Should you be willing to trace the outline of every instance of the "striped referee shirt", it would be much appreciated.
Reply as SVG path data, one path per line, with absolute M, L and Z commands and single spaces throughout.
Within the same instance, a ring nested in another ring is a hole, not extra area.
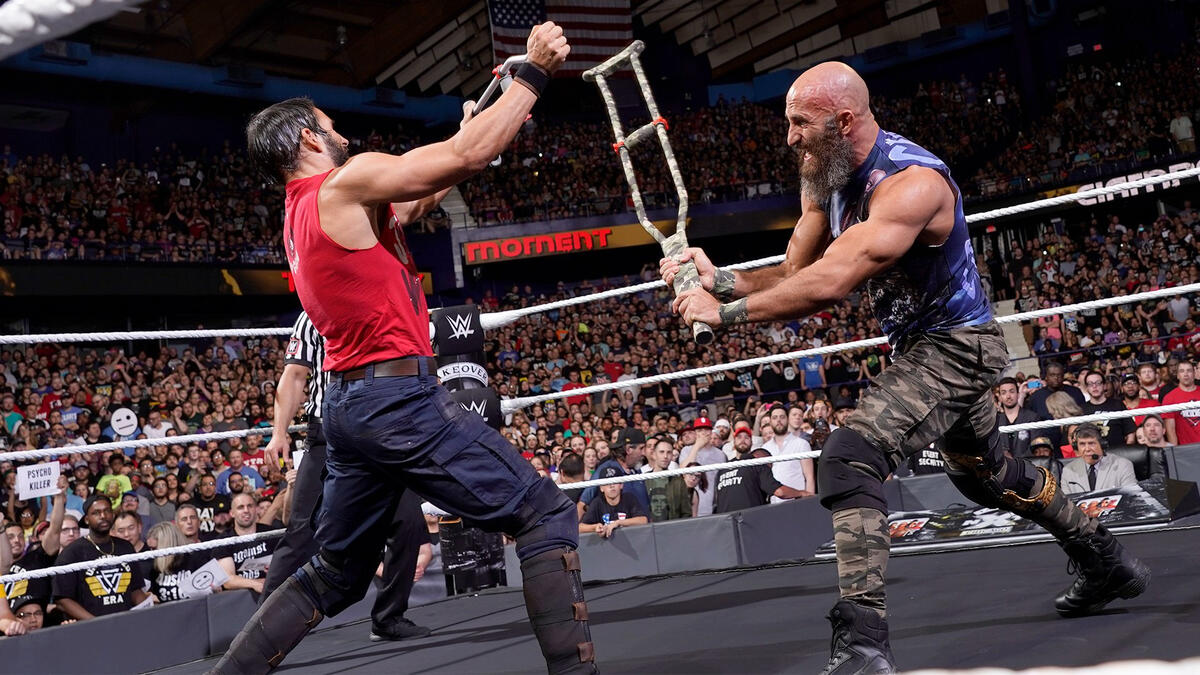
M 285 364 L 297 364 L 311 369 L 308 384 L 308 396 L 303 409 L 308 418 L 320 418 L 323 399 L 327 376 L 322 369 L 325 352 L 324 339 L 315 328 L 306 312 L 302 311 L 294 324 L 286 352 Z

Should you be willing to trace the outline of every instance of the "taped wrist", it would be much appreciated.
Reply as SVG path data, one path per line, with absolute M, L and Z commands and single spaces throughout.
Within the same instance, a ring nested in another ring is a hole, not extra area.
M 537 96 L 540 97 L 550 80 L 550 76 L 548 72 L 536 65 L 526 61 L 519 66 L 514 75 L 514 80 L 525 86 Z
M 727 302 L 721 305 L 718 310 L 722 325 L 730 325 L 748 322 L 748 317 L 747 298 L 742 298 L 731 302 Z
M 733 272 L 722 268 L 717 268 L 715 272 L 715 278 L 712 293 L 714 297 L 724 302 L 728 302 L 734 300 L 734 290 L 736 279 Z

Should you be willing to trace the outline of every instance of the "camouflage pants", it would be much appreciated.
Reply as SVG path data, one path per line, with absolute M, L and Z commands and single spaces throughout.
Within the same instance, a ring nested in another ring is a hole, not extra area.
M 997 423 L 991 388 L 1009 362 L 1007 348 L 997 324 L 990 322 L 984 325 L 913 336 L 904 347 L 903 352 L 878 376 L 846 423 L 847 431 L 835 430 L 822 452 L 819 483 L 822 502 L 833 511 L 834 539 L 841 597 L 886 615 L 885 577 L 890 541 L 881 482 L 904 458 L 945 435 L 949 446 L 961 448 L 969 454 L 982 454 Z
M 846 422 L 846 426 L 855 431 L 886 455 L 890 469 L 894 469 L 908 456 L 944 436 L 951 447 L 960 444 L 974 446 L 990 435 L 996 423 L 996 411 L 991 389 L 1009 363 L 1008 350 L 999 327 L 994 321 L 983 325 L 915 335 L 906 342 L 900 355 L 877 377 Z

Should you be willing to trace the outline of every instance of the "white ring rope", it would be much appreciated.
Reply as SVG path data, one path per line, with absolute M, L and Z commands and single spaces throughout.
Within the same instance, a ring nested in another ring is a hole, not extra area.
M 148 549 L 137 553 L 106 557 L 58 566 L 31 570 L 0 576 L 0 584 L 24 580 L 48 577 L 72 572 L 83 571 L 103 566 L 136 562 L 177 554 L 181 554 L 247 543 L 259 540 L 280 537 L 286 532 L 286 527 L 262 532 L 206 541 L 161 549 Z
M 728 469 L 755 466 L 779 462 L 806 459 L 814 459 L 820 456 L 820 451 L 805 452 L 787 455 L 771 456 L 689 467 L 650 472 L 637 472 L 632 474 L 570 483 L 559 483 L 559 487 L 565 489 L 572 489 L 596 487 L 612 484 L 646 481 L 661 478 L 668 478 L 693 473 L 703 473 Z
M 231 329 L 70 333 L 12 335 L 0 335 L 0 344 L 24 344 L 36 342 L 87 342 L 181 338 L 279 336 L 290 334 L 290 328 L 263 328 L 259 329 Z M 1200 167 L 1146 177 L 1145 178 L 967 215 L 965 220 L 970 223 L 1039 210 L 1104 195 L 1134 190 L 1143 187 L 1200 176 Z M 481 325 L 486 330 L 497 328 L 529 315 L 653 289 L 666 286 L 658 280 L 517 309 L 481 314 Z M 736 270 L 754 268 L 783 262 L 785 256 L 779 255 L 729 265 L 722 268 Z M 1043 316 L 1035 313 L 1027 313 L 1028 318 Z
M 257 427 L 249 429 L 224 431 L 141 439 L 134 439 L 101 443 L 83 446 L 65 446 L 57 448 L 46 448 L 0 453 L 0 461 L 12 461 L 48 458 L 74 454 L 88 454 L 130 448 L 176 445 L 188 445 L 194 442 L 206 442 L 212 440 L 220 440 L 257 435 L 269 435 L 273 433 L 273 427 Z M 288 432 L 292 433 L 307 430 L 306 424 L 288 426 Z
M 787 455 L 771 456 L 651 472 L 638 472 L 623 476 L 557 484 L 562 489 L 583 489 L 607 485 L 654 480 L 694 473 L 703 473 L 806 459 L 815 459 L 821 455 L 820 450 Z M 1003 426 L 998 429 L 1002 433 L 1075 424 L 1090 421 L 1131 417 L 1200 408 L 1200 400 L 1180 404 L 1098 413 L 1090 415 Z M 280 529 L 264 532 L 163 549 L 153 550 L 102 559 L 107 564 L 141 561 L 174 554 L 221 547 L 280 536 L 287 530 Z M 53 576 L 59 574 L 97 567 L 97 561 L 84 561 L 67 565 L 33 570 L 0 577 L 0 583 Z
M 1091 414 L 1009 425 L 1001 425 L 1000 432 L 1005 433 L 1082 424 L 1088 422 L 1101 422 L 1112 419 L 1118 419 L 1151 415 L 1160 415 L 1192 409 L 1200 408 L 1200 401 L 1190 401 L 1181 403 L 1123 410 L 1098 412 Z
M 546 401 L 669 381 L 713 373 L 757 366 L 775 362 L 887 344 L 887 338 L 877 337 L 801 350 L 712 365 L 615 382 L 598 384 L 574 389 L 502 400 L 501 410 L 506 414 Z M 1088 309 L 1139 302 L 1156 298 L 1200 292 L 1200 283 L 1159 289 L 1140 293 L 1071 304 L 996 317 L 996 323 L 1013 323 L 1041 317 L 1070 313 Z

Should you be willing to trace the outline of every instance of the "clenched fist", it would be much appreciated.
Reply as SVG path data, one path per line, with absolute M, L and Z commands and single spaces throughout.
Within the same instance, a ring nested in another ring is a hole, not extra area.
M 663 280 L 668 286 L 672 285 L 682 263 L 692 261 L 696 266 L 701 285 L 706 291 L 712 291 L 714 284 L 716 268 L 701 248 L 692 247 L 685 249 L 677 258 L 665 257 L 660 260 L 660 274 Z
M 552 74 L 564 63 L 570 52 L 570 47 L 561 27 L 550 21 L 534 26 L 527 40 L 527 47 L 528 61 L 533 64 Z

